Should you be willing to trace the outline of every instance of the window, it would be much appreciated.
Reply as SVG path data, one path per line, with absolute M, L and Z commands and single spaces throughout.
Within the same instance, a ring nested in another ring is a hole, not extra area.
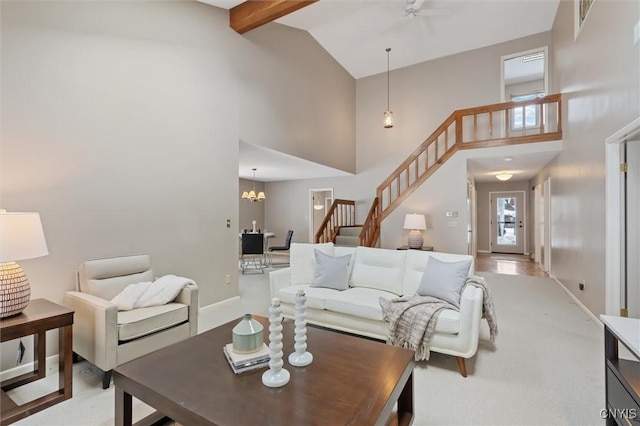
M 540 105 L 529 105 L 524 108 L 524 115 L 523 112 L 523 108 L 513 108 L 511 111 L 511 130 L 522 130 L 524 121 L 525 129 L 530 128 L 535 128 L 540 126 Z M 542 92 L 539 92 L 522 95 L 512 96 L 511 101 L 518 102 L 535 99 L 537 97 L 543 97 L 546 95 Z

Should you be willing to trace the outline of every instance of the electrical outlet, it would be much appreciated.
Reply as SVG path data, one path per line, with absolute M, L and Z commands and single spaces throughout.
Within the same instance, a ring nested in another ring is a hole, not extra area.
M 225 281 L 227 285 L 231 284 L 231 275 L 229 274 L 227 274 L 225 280 Z
M 580 291 L 584 291 L 585 287 L 585 281 L 583 280 L 578 283 L 579 289 Z
M 232 220 L 228 219 L 226 221 L 226 227 L 229 228 L 231 227 L 231 221 Z

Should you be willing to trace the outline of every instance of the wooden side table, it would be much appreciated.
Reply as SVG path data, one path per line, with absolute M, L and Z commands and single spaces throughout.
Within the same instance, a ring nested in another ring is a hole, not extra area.
M 433 247 L 431 246 L 423 246 L 420 248 L 410 248 L 409 246 L 405 245 L 403 246 L 397 247 L 397 250 L 414 250 L 429 251 L 433 251 Z
M 0 425 L 7 425 L 19 420 L 72 397 L 72 328 L 74 311 L 44 299 L 36 299 L 30 301 L 22 313 L 0 320 L 0 341 L 3 342 L 30 335 L 34 335 L 34 371 L 0 382 L 1 398 Z M 18 406 L 5 392 L 31 382 L 44 378 L 46 374 L 46 330 L 58 329 L 59 339 L 59 389 L 53 392 Z

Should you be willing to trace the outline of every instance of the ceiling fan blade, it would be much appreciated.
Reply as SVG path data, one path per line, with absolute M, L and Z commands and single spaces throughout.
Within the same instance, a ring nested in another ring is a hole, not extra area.
M 424 3 L 426 1 L 424 0 L 415 0 L 413 3 L 412 7 L 416 10 L 420 9 Z

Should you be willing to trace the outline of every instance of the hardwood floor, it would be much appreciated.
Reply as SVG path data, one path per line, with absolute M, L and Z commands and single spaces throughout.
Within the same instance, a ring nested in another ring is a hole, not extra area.
M 487 272 L 512 275 L 518 275 L 544 277 L 550 276 L 539 267 L 530 256 L 509 254 L 491 253 L 478 253 L 475 259 L 475 271 L 480 272 Z

